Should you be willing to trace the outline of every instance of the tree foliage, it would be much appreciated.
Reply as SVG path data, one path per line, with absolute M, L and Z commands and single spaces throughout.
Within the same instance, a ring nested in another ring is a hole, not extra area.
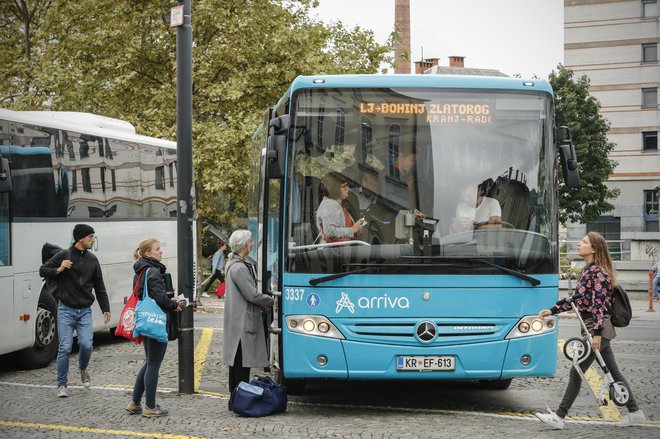
M 385 62 L 391 63 L 391 41 L 384 45 L 375 42 L 373 32 L 356 27 L 349 30 L 340 23 L 324 24 L 311 17 L 316 0 L 192 0 L 193 52 L 193 157 L 199 217 L 231 227 L 236 219 L 245 216 L 249 165 L 248 145 L 265 109 L 275 103 L 296 76 L 303 74 L 373 73 Z M 13 109 L 83 111 L 126 120 L 134 124 L 139 133 L 174 140 L 176 131 L 176 33 L 163 21 L 176 2 L 169 0 L 143 0 L 136 2 L 118 2 L 114 0 L 8 0 L 0 3 L 0 56 L 5 74 L 0 81 L 0 106 Z
M 608 188 L 605 183 L 618 163 L 609 159 L 609 152 L 613 150 L 616 144 L 607 141 L 607 133 L 609 129 L 609 122 L 600 115 L 600 102 L 589 93 L 589 78 L 585 75 L 575 80 L 573 71 L 559 64 L 557 72 L 553 71 L 548 78 L 555 92 L 555 109 L 557 126 L 567 126 L 570 130 L 578 161 L 581 180 L 579 188 L 569 188 L 561 183 L 559 191 L 560 220 L 584 223 L 595 220 L 599 215 L 611 211 L 614 207 L 609 201 L 614 199 L 620 194 L 618 189 Z M 563 182 L 563 177 L 560 173 L 560 181 Z

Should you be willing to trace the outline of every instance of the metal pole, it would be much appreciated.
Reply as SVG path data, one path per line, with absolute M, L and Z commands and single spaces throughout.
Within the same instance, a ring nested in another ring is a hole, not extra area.
M 193 271 L 193 240 L 194 198 L 192 155 L 192 44 L 191 5 L 190 0 L 178 0 L 179 5 L 184 4 L 184 24 L 177 29 L 176 51 L 177 67 L 177 162 L 178 181 L 177 192 L 177 245 L 178 291 L 192 302 L 194 298 Z M 179 379 L 179 393 L 194 394 L 194 333 L 193 308 L 188 305 L 181 314 L 180 329 L 178 340 Z

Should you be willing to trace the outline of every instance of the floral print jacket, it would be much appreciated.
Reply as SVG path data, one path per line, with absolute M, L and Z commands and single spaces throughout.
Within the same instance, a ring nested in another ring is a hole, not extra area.
M 604 317 L 609 314 L 611 307 L 612 288 L 609 273 L 604 269 L 592 263 L 586 266 L 583 270 L 576 286 L 576 291 L 582 294 L 582 297 L 575 302 L 578 310 L 581 314 L 590 314 L 594 325 L 593 329 L 595 335 L 601 335 L 604 328 Z M 571 310 L 570 304 L 566 303 L 560 305 L 555 305 L 551 308 L 551 312 L 555 314 L 566 311 Z

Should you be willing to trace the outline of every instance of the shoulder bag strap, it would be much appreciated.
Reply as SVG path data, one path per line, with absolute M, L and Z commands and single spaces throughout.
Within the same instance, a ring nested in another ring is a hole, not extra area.
M 143 293 L 142 297 L 144 298 L 144 296 L 145 292 L 151 297 L 153 298 L 149 292 L 148 289 L 148 272 L 150 269 L 151 268 L 147 268 L 145 273 L 144 280 L 144 284 Z
M 139 300 L 138 294 L 140 282 L 142 276 L 145 271 L 145 269 L 142 269 L 139 274 L 138 277 L 138 278 L 135 284 L 132 295 L 136 296 Z

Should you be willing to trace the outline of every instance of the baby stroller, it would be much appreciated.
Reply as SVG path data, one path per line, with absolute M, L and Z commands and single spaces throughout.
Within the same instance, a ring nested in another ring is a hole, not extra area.
M 579 365 L 590 355 L 593 338 L 589 332 L 576 306 L 575 301 L 583 296 L 576 292 L 570 296 L 557 302 L 557 306 L 565 303 L 569 303 L 576 315 L 582 329 L 582 333 L 587 335 L 584 338 L 578 337 L 571 338 L 566 341 L 563 348 L 563 353 L 568 360 L 572 361 L 572 365 L 584 381 L 586 379 Z M 599 351 L 595 351 L 595 359 L 601 370 L 604 377 L 603 384 L 599 394 L 596 398 L 598 404 L 602 406 L 608 404 L 607 394 L 609 389 L 609 398 L 618 406 L 624 406 L 628 403 L 630 396 L 630 390 L 624 382 L 618 381 L 615 382 L 602 357 Z

